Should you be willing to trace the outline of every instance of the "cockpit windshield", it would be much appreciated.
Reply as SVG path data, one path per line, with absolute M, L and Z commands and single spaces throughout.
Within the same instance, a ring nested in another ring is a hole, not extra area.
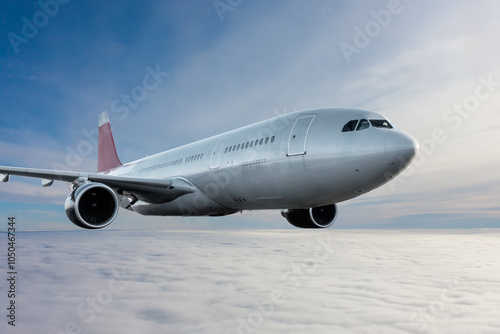
M 367 128 L 369 128 L 370 124 L 367 120 L 363 119 L 361 119 L 356 129 L 356 131 L 363 130 Z
M 343 126 L 342 132 L 347 132 L 354 131 L 358 122 L 358 120 L 352 120 L 350 121 Z
M 347 132 L 363 130 L 370 127 L 370 123 L 365 119 L 360 119 L 362 120 L 352 120 L 345 124 L 342 130 L 342 132 Z
M 357 131 L 366 129 L 370 127 L 370 123 L 374 128 L 379 128 L 392 129 L 393 127 L 387 120 L 383 119 L 372 119 L 370 120 L 363 119 L 359 120 L 351 120 L 344 125 L 342 131 L 342 132 L 346 132 Z
M 390 129 L 394 128 L 392 126 L 387 120 L 382 119 L 380 120 L 370 120 L 370 124 L 371 123 L 373 127 L 378 128 L 385 128 Z

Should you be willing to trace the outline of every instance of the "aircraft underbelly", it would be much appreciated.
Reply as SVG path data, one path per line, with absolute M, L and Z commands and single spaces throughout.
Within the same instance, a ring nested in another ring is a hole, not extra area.
M 225 207 L 216 202 L 199 190 L 193 193 L 184 195 L 170 202 L 159 204 L 152 204 L 141 201 L 139 201 L 133 205 L 133 210 L 138 213 L 144 215 L 171 216 L 217 216 L 230 214 L 236 212 Z

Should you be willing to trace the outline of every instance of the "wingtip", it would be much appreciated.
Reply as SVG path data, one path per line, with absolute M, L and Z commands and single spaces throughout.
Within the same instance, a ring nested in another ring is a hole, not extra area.
M 102 112 L 99 116 L 99 127 L 100 127 L 105 124 L 108 123 L 109 123 L 109 119 L 107 111 Z

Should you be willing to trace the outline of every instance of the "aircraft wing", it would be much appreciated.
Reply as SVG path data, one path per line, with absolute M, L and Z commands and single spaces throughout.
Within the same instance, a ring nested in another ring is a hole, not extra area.
M 8 182 L 11 174 L 12 175 L 43 179 L 42 186 L 50 186 L 54 180 L 60 181 L 73 182 L 78 180 L 102 183 L 114 189 L 118 194 L 132 196 L 149 203 L 156 204 L 168 202 L 173 200 L 183 195 L 196 191 L 196 188 L 182 179 L 178 178 L 157 179 L 128 177 L 94 173 L 86 173 L 66 171 L 25 168 L 24 168 L 0 166 L 0 181 L 4 182 Z

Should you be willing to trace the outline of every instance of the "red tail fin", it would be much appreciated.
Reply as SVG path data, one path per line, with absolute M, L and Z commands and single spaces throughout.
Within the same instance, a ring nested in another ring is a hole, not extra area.
M 99 116 L 98 146 L 98 172 L 107 171 L 122 165 L 118 157 L 112 133 L 108 115 L 106 111 Z

